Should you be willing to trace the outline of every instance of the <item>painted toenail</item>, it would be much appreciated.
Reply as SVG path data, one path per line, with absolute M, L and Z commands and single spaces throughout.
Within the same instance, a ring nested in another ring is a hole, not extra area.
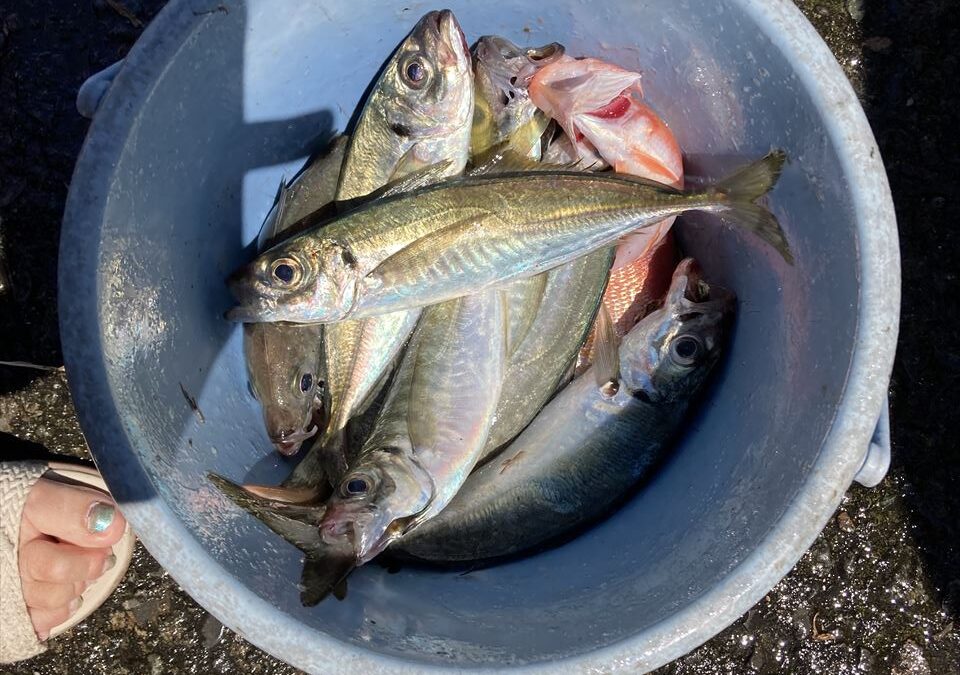
M 115 566 L 117 559 L 115 554 L 111 553 L 105 558 L 103 566 L 100 574 L 102 575 Z
M 73 615 L 81 606 L 83 602 L 82 597 L 77 597 L 69 604 L 68 609 L 69 615 Z
M 92 533 L 101 533 L 107 530 L 113 522 L 115 514 L 115 508 L 112 504 L 101 502 L 96 502 L 91 507 L 87 516 L 87 528 Z

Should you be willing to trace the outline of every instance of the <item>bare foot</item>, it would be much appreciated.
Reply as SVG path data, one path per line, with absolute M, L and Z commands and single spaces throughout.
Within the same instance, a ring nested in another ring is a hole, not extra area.
M 39 640 L 47 640 L 51 629 L 65 621 L 78 610 L 81 603 L 80 595 L 87 586 L 116 563 L 110 548 L 122 538 L 126 522 L 108 495 L 92 488 L 69 485 L 41 477 L 30 491 L 23 509 L 19 546 L 19 564 L 23 596 Z

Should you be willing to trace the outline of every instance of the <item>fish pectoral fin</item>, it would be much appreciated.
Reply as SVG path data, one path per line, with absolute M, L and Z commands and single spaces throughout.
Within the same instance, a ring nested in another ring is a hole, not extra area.
M 486 212 L 467 215 L 436 232 L 415 240 L 385 259 L 365 276 L 365 281 L 372 282 L 372 287 L 377 288 L 389 285 L 416 270 L 418 265 L 446 263 L 445 254 L 459 244 L 476 237 L 477 231 Z
M 397 195 L 431 185 L 447 177 L 453 164 L 451 160 L 445 160 L 416 170 L 390 182 L 382 188 L 374 193 L 374 198 L 382 198 Z M 400 171 L 393 174 L 400 175 Z
M 615 325 L 605 304 L 601 303 L 596 320 L 596 331 L 592 353 L 593 370 L 597 385 L 604 394 L 614 395 L 619 387 L 620 372 L 619 351 L 619 338 L 617 334 Z

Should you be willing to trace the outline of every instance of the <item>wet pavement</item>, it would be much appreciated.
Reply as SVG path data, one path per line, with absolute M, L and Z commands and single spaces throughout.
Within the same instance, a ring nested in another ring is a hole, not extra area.
M 799 5 L 824 36 L 863 99 L 889 170 L 901 231 L 904 295 L 900 348 L 892 385 L 894 462 L 887 480 L 873 490 L 853 486 L 821 537 L 793 571 L 752 610 L 709 643 L 657 672 L 664 674 L 779 673 L 872 673 L 896 675 L 960 675 L 960 448 L 955 434 L 960 417 L 953 392 L 960 381 L 960 350 L 952 343 L 958 327 L 956 264 L 958 207 L 954 176 L 960 156 L 955 130 L 960 23 L 952 1 L 803 0 Z M 10 286 L 0 298 L 0 360 L 32 362 L 51 370 L 0 367 L 0 453 L 5 458 L 50 452 L 87 458 L 62 371 L 56 320 L 57 237 L 70 174 L 87 126 L 72 107 L 76 89 L 86 76 L 123 56 L 145 24 L 163 4 L 161 0 L 0 1 L 0 247 L 6 251 Z M 132 566 L 119 590 L 86 623 L 52 643 L 49 652 L 13 667 L 0 667 L 0 673 L 297 673 L 224 628 L 180 590 L 140 546 Z

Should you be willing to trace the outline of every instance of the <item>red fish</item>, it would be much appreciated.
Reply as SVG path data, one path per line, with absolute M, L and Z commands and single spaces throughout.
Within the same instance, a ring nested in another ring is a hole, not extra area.
M 681 152 L 674 136 L 663 120 L 644 102 L 640 74 L 594 58 L 575 59 L 565 56 L 539 70 L 532 79 L 529 88 L 530 99 L 540 108 L 558 122 L 567 136 L 566 143 L 586 165 L 598 156 L 618 172 L 635 175 L 679 188 L 683 187 L 683 169 Z M 623 335 L 645 314 L 649 305 L 660 298 L 669 284 L 676 253 L 672 238 L 666 238 L 674 218 L 663 220 L 658 227 L 648 228 L 621 240 L 603 302 L 617 328 L 618 334 Z M 581 363 L 589 361 L 592 334 L 581 355 Z
M 651 249 L 628 264 L 612 270 L 603 299 L 603 303 L 614 322 L 617 335 L 622 336 L 629 332 L 631 328 L 657 306 L 669 288 L 678 253 L 672 233 L 668 229 L 664 236 Z M 580 353 L 577 364 L 577 373 L 582 372 L 592 362 L 591 355 L 595 331 L 595 327 L 589 335 Z

